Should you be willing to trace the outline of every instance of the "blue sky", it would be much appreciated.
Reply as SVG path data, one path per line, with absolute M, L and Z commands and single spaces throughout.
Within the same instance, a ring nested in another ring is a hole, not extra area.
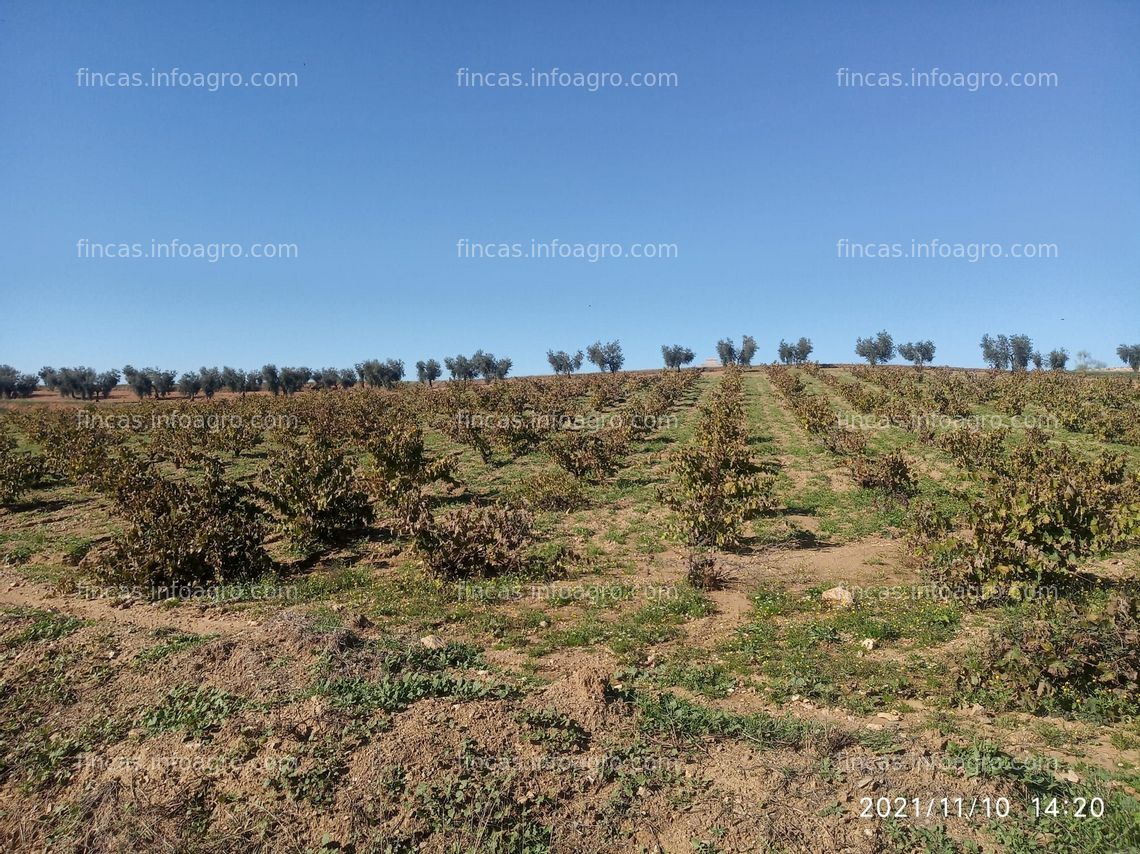
M 662 343 L 685 343 L 705 359 L 719 337 L 753 334 L 766 361 L 781 337 L 810 336 L 822 361 L 852 361 L 854 339 L 886 327 L 899 340 L 932 338 L 941 363 L 978 365 L 982 332 L 1026 332 L 1044 350 L 1062 346 L 1113 362 L 1116 344 L 1140 339 L 1140 3 L 593 2 L 75 3 L 2 0 L 0 10 L 1 305 L 0 360 L 30 371 L 45 365 L 154 365 L 188 371 L 203 364 L 345 366 L 370 357 L 416 360 L 484 348 L 514 358 L 517 373 L 546 371 L 544 352 L 619 337 L 630 367 L 656 367 Z M 556 68 L 566 71 L 675 73 L 677 86 L 656 88 L 485 88 L 457 85 L 457 70 L 523 72 Z M 457 257 L 463 238 L 484 243 L 671 243 L 676 259 L 474 259 Z M 75 247 L 83 238 L 98 243 L 295 243 L 298 257 L 282 259 L 83 258 Z M 104 87 L 79 84 L 79 71 L 144 73 L 175 68 L 190 72 L 295 72 L 298 85 L 284 88 Z M 842 238 L 861 243 L 1054 244 L 1055 259 L 840 258 L 835 247 Z M 840 87 L 840 68 L 866 72 L 1047 72 L 1059 82 L 1049 87 Z

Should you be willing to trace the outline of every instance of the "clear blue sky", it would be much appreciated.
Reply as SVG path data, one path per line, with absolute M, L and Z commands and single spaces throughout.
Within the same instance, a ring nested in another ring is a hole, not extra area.
M 1116 345 L 1140 335 L 1140 3 L 563 2 L 59 2 L 0 0 L 0 289 L 0 360 L 30 371 L 45 365 L 153 365 L 187 371 L 203 364 L 345 366 L 369 357 L 427 358 L 484 348 L 514 358 L 517 373 L 546 371 L 544 351 L 620 337 L 631 368 L 659 366 L 661 343 L 683 343 L 708 358 L 718 337 L 754 334 L 767 361 L 780 337 L 810 336 L 822 361 L 853 361 L 853 339 L 885 327 L 899 340 L 933 338 L 940 362 L 977 365 L 982 332 L 1027 332 L 1041 348 L 1087 349 L 1112 364 Z M 457 86 L 457 70 L 526 72 L 531 70 L 673 72 L 679 85 L 667 88 L 478 88 Z M 676 259 L 462 259 L 455 248 L 461 238 L 484 242 L 675 243 Z M 186 71 L 296 71 L 293 88 L 113 88 L 78 85 L 77 71 L 144 72 L 176 68 Z M 1054 72 L 1060 85 L 1045 88 L 842 88 L 836 70 L 905 72 L 935 68 L 953 72 Z M 1054 243 L 1060 257 L 1045 259 L 844 259 L 835 250 L 839 239 L 876 243 Z M 97 259 L 77 257 L 77 240 L 104 243 L 294 243 L 296 259 Z

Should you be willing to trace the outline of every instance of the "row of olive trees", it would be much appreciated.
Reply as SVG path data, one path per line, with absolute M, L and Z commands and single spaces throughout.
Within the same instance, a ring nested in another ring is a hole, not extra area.
M 0 399 L 25 398 L 30 397 L 38 386 L 39 382 L 39 377 L 33 374 L 22 374 L 15 368 L 9 365 L 0 365 Z
M 1126 345 L 1121 343 L 1118 347 L 1116 352 L 1120 359 L 1134 371 L 1140 371 L 1140 344 Z
M 984 361 L 996 370 L 1025 371 L 1031 363 L 1038 370 L 1065 371 L 1070 355 L 1064 348 L 1055 349 L 1044 355 L 1033 347 L 1032 340 L 1025 334 L 991 336 L 987 334 L 982 337 L 981 346 Z M 876 335 L 856 340 L 855 353 L 872 365 L 885 364 L 898 356 L 910 362 L 920 369 L 934 360 L 936 346 L 930 339 L 896 344 L 889 331 L 881 330 Z M 750 366 L 757 348 L 755 340 L 746 334 L 739 350 L 731 338 L 717 341 L 717 352 L 722 365 Z M 802 336 L 795 344 L 781 340 L 778 347 L 778 358 L 784 364 L 797 365 L 806 363 L 814 348 L 810 339 Z M 678 369 L 694 360 L 695 356 L 690 348 L 675 344 L 661 346 L 666 368 Z M 548 353 L 548 359 L 556 372 L 568 374 L 582 366 L 581 351 L 573 358 L 561 351 Z M 1118 357 L 1134 371 L 1140 371 L 1140 345 L 1122 345 L 1117 348 Z M 1078 354 L 1078 369 L 1104 368 L 1103 363 L 1095 362 L 1085 350 Z M 591 354 L 591 359 L 604 370 L 605 365 Z
M 292 395 L 310 386 L 321 389 L 350 388 L 358 384 L 374 388 L 393 388 L 406 375 L 403 361 L 370 359 L 345 369 L 265 366 L 259 370 L 207 367 L 180 375 L 175 371 L 147 367 L 99 372 L 89 367 L 43 367 L 37 375 L 21 373 L 9 365 L 0 365 L 0 399 L 31 397 L 40 383 L 67 398 L 95 401 L 106 398 L 123 379 L 139 398 L 165 398 L 175 392 L 191 399 L 201 394 L 210 399 L 221 389 L 237 394 L 266 390 L 274 395 Z M 1064 371 L 1071 357 L 1063 347 L 1043 355 L 1026 334 L 985 334 L 980 343 L 983 359 L 994 370 L 1026 371 L 1031 364 L 1038 370 Z M 512 368 L 511 358 L 499 358 L 481 349 L 471 356 L 445 357 L 443 367 L 435 358 L 416 362 L 417 380 L 430 386 L 447 369 L 452 379 L 464 382 L 481 377 L 487 382 L 504 379 Z M 883 329 L 874 336 L 856 339 L 855 353 L 872 365 L 884 364 L 899 356 L 920 368 L 934 360 L 935 344 L 928 339 L 896 345 L 890 333 Z M 598 341 L 582 352 L 547 351 L 547 360 L 556 374 L 569 375 L 579 370 L 587 359 L 603 372 L 618 372 L 626 361 L 619 341 Z M 739 349 L 729 337 L 717 342 L 717 355 L 723 365 L 749 366 L 758 348 L 754 337 L 744 335 Z M 778 347 L 778 359 L 786 365 L 805 364 L 813 350 L 812 340 L 802 337 L 794 344 L 781 340 Z M 679 370 L 696 359 L 693 349 L 675 343 L 661 346 L 665 368 Z M 1140 371 L 1140 344 L 1120 345 L 1115 352 L 1134 371 Z M 1105 365 L 1083 350 L 1077 354 L 1077 370 L 1104 369 Z
M 395 359 L 381 360 L 372 359 L 356 364 L 354 368 L 316 368 L 268 365 L 247 371 L 228 367 L 203 367 L 198 370 L 183 373 L 151 367 L 139 369 L 127 364 L 121 372 L 114 370 L 98 373 L 92 368 L 43 368 L 38 375 L 21 375 L 9 366 L 0 366 L 0 397 L 27 397 L 33 394 L 41 379 L 46 387 L 65 397 L 95 401 L 108 397 L 121 380 L 140 398 L 164 399 L 175 393 L 191 399 L 201 395 L 210 400 L 221 389 L 239 395 L 264 390 L 274 395 L 292 395 L 308 387 L 320 389 L 350 388 L 358 384 L 374 388 L 392 388 L 405 376 L 404 362 Z M 433 359 L 416 363 L 420 382 L 430 383 L 441 376 L 440 363 Z M 511 360 L 495 360 L 495 376 L 505 376 Z M 483 371 L 486 356 L 481 350 L 472 361 Z
M 581 349 L 572 354 L 564 350 L 547 350 L 547 359 L 553 371 L 557 374 L 568 376 L 579 370 L 587 359 L 602 372 L 617 372 L 624 364 L 625 358 L 620 342 L 616 340 L 604 343 L 599 340 L 587 347 L 584 354 Z
M 201 393 L 209 400 L 221 389 L 240 395 L 263 390 L 275 395 L 292 395 L 308 387 L 319 389 L 347 389 L 359 385 L 375 388 L 392 388 L 403 379 L 405 373 L 404 362 L 394 359 L 385 360 L 371 359 L 356 364 L 353 368 L 339 368 L 330 367 L 315 369 L 305 367 L 266 365 L 259 370 L 242 371 L 227 367 L 220 369 L 203 367 L 199 371 L 185 373 L 177 380 L 177 391 L 190 399 Z M 146 396 L 145 379 L 135 384 L 128 375 L 128 382 L 140 397 Z M 156 396 L 166 396 L 155 385 Z M 153 374 L 148 368 L 144 375 L 153 378 Z
M 911 362 L 919 369 L 933 361 L 936 347 L 931 340 L 922 340 L 914 342 L 907 342 L 896 345 L 890 333 L 882 329 L 874 336 L 856 339 L 855 353 L 872 365 L 882 364 L 891 361 L 897 355 Z
M 139 399 L 149 398 L 163 399 L 175 393 L 191 399 L 203 394 L 209 400 L 222 389 L 239 395 L 264 390 L 276 395 L 291 395 L 307 387 L 324 389 L 350 388 L 359 383 L 371 387 L 392 387 L 404 377 L 404 362 L 392 359 L 383 362 L 374 359 L 359 363 L 353 368 L 339 369 L 335 368 L 279 367 L 273 364 L 247 371 L 231 368 L 203 367 L 198 370 L 183 373 L 151 367 L 139 369 L 127 364 L 122 371 L 114 370 L 98 373 L 93 368 L 42 368 L 38 375 L 20 375 L 8 366 L 0 366 L 0 397 L 31 396 L 41 379 L 45 387 L 69 398 L 95 401 L 108 397 L 113 389 L 123 380 Z M 436 366 L 433 378 L 439 376 L 438 362 Z
M 794 345 L 782 339 L 778 347 L 778 355 L 781 362 L 786 365 L 801 365 L 807 362 L 814 348 L 813 344 L 809 338 L 801 337 Z
M 616 372 L 623 366 L 625 359 L 619 340 L 603 343 L 599 340 L 587 348 L 585 354 L 580 350 L 572 355 L 564 350 L 547 352 L 547 360 L 556 374 L 569 375 L 581 368 L 586 358 L 604 372 Z M 738 349 L 732 339 L 726 338 L 717 342 L 717 352 L 722 364 L 746 366 L 750 365 L 757 350 L 756 340 L 751 336 L 745 335 Z M 690 348 L 681 344 L 661 345 L 662 356 L 666 369 L 678 370 L 694 361 L 696 353 Z M 807 339 L 801 339 L 801 343 L 807 342 L 807 353 L 812 349 Z
M 982 338 L 980 344 L 984 361 L 995 370 L 1026 371 L 1031 363 L 1037 371 L 1047 368 L 1054 371 L 1064 371 L 1070 357 L 1064 348 L 1055 349 L 1043 356 L 1039 350 L 1035 349 L 1029 336 L 1022 334 L 992 336 L 987 333 Z
M 717 343 L 717 354 L 722 366 L 735 365 L 745 367 L 751 365 L 758 348 L 755 339 L 749 335 L 744 335 L 739 349 L 731 338 L 720 339 Z M 791 344 L 784 340 L 780 341 L 778 348 L 779 359 L 785 364 L 805 364 L 814 348 L 810 339 L 802 336 L 796 343 Z M 662 352 L 666 368 L 679 369 L 683 366 L 690 363 L 696 358 L 692 350 L 681 345 L 662 345 Z
M 49 390 L 56 391 L 62 397 L 84 400 L 97 400 L 107 397 L 120 381 L 121 375 L 117 370 L 98 372 L 93 368 L 82 366 L 61 368 L 43 367 L 36 378 L 26 374 L 26 379 L 40 379 Z
M 508 375 L 513 363 L 509 357 L 497 358 L 491 353 L 479 349 L 470 357 L 462 355 L 444 358 L 444 365 L 453 380 L 465 382 L 481 377 L 488 383 L 504 379 Z M 426 382 L 430 385 L 440 374 L 439 364 L 434 360 L 417 363 L 420 382 Z

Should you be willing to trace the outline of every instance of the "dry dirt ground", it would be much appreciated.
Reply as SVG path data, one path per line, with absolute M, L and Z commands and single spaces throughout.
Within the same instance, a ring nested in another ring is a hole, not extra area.
M 712 612 L 683 622 L 681 635 L 639 651 L 635 662 L 600 645 L 556 649 L 538 657 L 502 645 L 475 646 L 464 624 L 423 625 L 403 637 L 356 608 L 335 602 L 281 607 L 255 601 L 167 606 L 131 600 L 89 599 L 7 569 L 0 574 L 6 646 L 1 677 L 15 715 L 36 715 L 37 742 L 26 747 L 22 766 L 5 769 L 0 835 L 5 850 L 326 851 L 776 851 L 861 852 L 956 849 L 940 845 L 993 843 L 977 810 L 1028 810 L 1008 781 L 946 761 L 949 733 L 970 742 L 993 735 L 1008 754 L 1074 760 L 1073 752 L 1043 746 L 1031 720 L 1001 720 L 977 710 L 933 713 L 919 700 L 883 704 L 889 711 L 859 713 L 792 695 L 780 703 L 744 678 L 716 698 L 673 685 L 668 706 L 635 687 L 677 648 L 698 660 L 715 661 L 753 614 L 749 590 L 773 584 L 797 594 L 823 587 L 889 585 L 909 579 L 895 541 L 877 539 L 815 550 L 775 550 L 732 560 L 732 585 L 709 594 Z M 1112 767 L 1140 760 L 1137 751 L 1092 744 L 1084 731 L 1077 752 L 1085 763 Z M 934 800 L 935 817 L 885 819 L 874 815 L 881 798 L 917 800 L 920 813 Z M 646 584 L 676 583 L 684 572 L 679 555 L 664 555 L 643 571 Z M 897 649 L 865 652 L 905 669 L 909 665 Z M 942 797 L 975 817 L 939 817 Z M 420 638 L 438 638 L 449 646 L 430 651 Z M 25 725 L 10 717 L 4 729 Z
M 811 853 L 1140 851 L 1140 724 L 990 709 L 963 699 L 956 679 L 1002 615 L 913 596 L 924 576 L 900 540 L 898 510 L 879 506 L 799 430 L 761 375 L 749 375 L 749 404 L 757 453 L 780 462 L 779 511 L 758 522 L 745 548 L 719 557 L 724 582 L 705 592 L 688 585 L 686 555 L 663 533 L 666 516 L 653 494 L 667 445 L 637 454 L 623 483 L 599 486 L 586 510 L 543 519 L 544 531 L 574 556 L 562 575 L 464 585 L 438 582 L 403 545 L 377 536 L 309 562 L 294 561 L 265 585 L 157 602 L 83 581 L 82 555 L 105 541 L 116 524 L 101 500 L 64 485 L 39 491 L 0 518 L 0 851 L 59 852 L 652 852 L 807 852 Z M 496 488 L 510 472 L 488 471 L 469 453 L 462 479 L 472 490 Z M 1140 560 L 1128 553 L 1096 567 L 1105 577 L 1136 578 Z M 823 594 L 840 585 L 855 601 L 829 604 Z M 685 441 L 692 424 L 683 418 L 674 440 Z

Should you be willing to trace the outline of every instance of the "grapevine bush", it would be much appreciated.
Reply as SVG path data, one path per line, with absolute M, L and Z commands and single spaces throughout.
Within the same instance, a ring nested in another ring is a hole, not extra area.
M 1028 583 L 1073 580 L 1083 560 L 1133 545 L 1140 540 L 1140 475 L 1127 469 L 1122 458 L 1105 452 L 1091 458 L 1079 456 L 1066 445 L 1052 445 L 1041 430 L 1025 430 L 1023 443 L 1002 453 L 987 444 L 991 456 L 980 471 L 984 491 L 970 503 L 964 533 L 951 533 L 954 523 L 923 504 L 912 511 L 912 537 L 920 555 L 936 558 L 935 569 L 942 574 L 982 585 L 987 597 L 1014 595 Z
M 601 430 L 571 429 L 557 431 L 548 438 L 544 447 L 553 460 L 571 475 L 584 479 L 602 479 L 616 472 L 629 449 L 630 431 L 623 427 L 610 427 Z
M 968 701 L 979 701 L 992 708 L 1017 710 L 1035 713 L 1052 713 L 1111 721 L 1140 714 L 1140 599 L 1132 592 L 1122 591 L 1103 596 L 1089 597 L 1089 601 L 1048 600 L 1031 605 L 1029 613 L 1009 616 L 969 653 L 958 673 L 959 690 Z
M 398 519 L 406 525 L 418 512 L 425 490 L 435 483 L 455 485 L 454 456 L 431 457 L 426 451 L 422 430 L 410 421 L 398 418 L 371 434 L 364 445 L 373 457 L 374 469 L 369 479 L 379 493 L 381 500 L 396 511 Z
M 746 521 L 776 506 L 772 494 L 776 475 L 762 469 L 749 454 L 744 416 L 742 379 L 739 369 L 729 368 L 717 387 L 699 408 L 699 421 L 695 441 L 676 450 L 670 465 L 671 482 L 661 493 L 662 498 L 676 513 L 675 529 L 684 541 L 694 547 L 730 547 L 740 544 Z
M 588 502 L 580 480 L 560 469 L 544 469 L 527 477 L 521 482 L 519 491 L 521 499 L 537 509 L 546 511 L 569 512 L 584 507 Z
M 1080 458 L 1067 446 L 1052 446 L 1039 441 L 1012 450 L 1000 470 L 991 472 L 986 492 L 972 507 L 968 565 L 974 574 L 986 577 L 1041 578 L 1072 573 L 1081 559 L 1103 553 L 1132 542 L 1140 531 L 1140 477 L 1126 471 L 1122 457 L 1103 454 L 1091 460 Z
M 917 479 L 910 465 L 900 452 L 892 451 L 877 457 L 871 457 L 863 455 L 853 457 L 850 464 L 853 478 L 859 486 L 876 490 L 889 498 L 905 501 L 918 492 Z
M 469 506 L 434 519 L 425 507 L 413 526 L 413 543 L 428 569 L 435 576 L 446 579 L 486 577 L 521 571 L 527 566 L 527 551 L 534 541 L 533 519 L 527 510 L 516 507 L 495 504 L 482 506 Z
M 304 553 L 312 553 L 364 530 L 373 519 L 373 510 L 367 494 L 360 486 L 353 463 L 328 439 L 319 435 L 287 440 L 271 458 L 262 477 L 262 487 L 278 518 L 277 529 L 297 551 Z
M 39 483 L 44 473 L 44 466 L 42 458 L 31 454 L 17 452 L 15 443 L 8 435 L 0 434 L 0 505 L 10 505 L 15 503 L 27 492 Z
M 123 438 L 119 432 L 82 425 L 74 412 L 44 412 L 33 417 L 29 412 L 22 425 L 24 431 L 42 449 L 45 471 L 63 480 L 80 485 L 91 485 L 105 474 L 113 450 L 122 444 Z
M 155 587 L 205 586 L 259 577 L 272 567 L 262 544 L 267 531 L 264 518 L 247 489 L 224 480 L 220 462 L 209 458 L 203 459 L 203 477 L 198 481 L 170 479 L 159 474 L 148 461 L 119 455 L 102 484 L 127 522 L 126 530 L 114 537 L 109 548 L 94 554 L 94 573 L 99 579 L 115 583 Z

